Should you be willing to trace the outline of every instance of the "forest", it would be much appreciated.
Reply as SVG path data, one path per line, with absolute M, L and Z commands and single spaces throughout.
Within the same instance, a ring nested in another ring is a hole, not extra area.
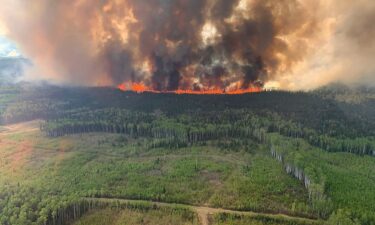
M 208 224 L 333 224 L 375 224 L 375 95 L 375 89 L 360 87 L 352 88 L 336 84 L 308 92 L 275 91 L 237 95 L 186 95 L 124 92 L 113 88 L 85 88 L 21 83 L 16 85 L 6 84 L 0 85 L 0 225 L 90 224 L 97 218 L 129 218 L 154 218 L 163 216 L 164 223 L 187 224 L 198 224 L 202 222 L 194 207 L 204 205 L 208 207 L 258 213 L 253 215 L 218 213 L 207 217 Z M 151 201 L 185 205 L 173 207 L 149 205 L 147 201 Z M 129 199 L 146 201 L 139 204 L 121 203 L 115 199 Z M 31 126 L 18 131 L 17 124 Z M 273 217 L 274 213 L 290 217 Z M 115 200 L 110 202 L 101 200 L 106 198 Z

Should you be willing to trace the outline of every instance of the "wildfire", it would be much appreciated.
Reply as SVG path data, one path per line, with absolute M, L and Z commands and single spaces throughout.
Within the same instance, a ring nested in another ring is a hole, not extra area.
M 246 89 L 242 89 L 228 90 L 228 91 L 220 89 L 196 90 L 191 90 L 179 89 L 172 91 L 160 91 L 154 90 L 151 88 L 142 83 L 130 82 L 127 82 L 120 84 L 117 88 L 122 91 L 132 91 L 138 93 L 142 93 L 146 92 L 153 93 L 164 93 L 181 94 L 202 95 L 237 95 L 251 93 L 258 93 L 264 91 L 262 87 L 251 87 Z
M 145 85 L 141 83 L 126 82 L 119 85 L 118 84 L 118 89 L 120 89 L 122 91 L 133 91 L 139 93 L 147 92 L 151 92 L 152 90 L 150 89 Z

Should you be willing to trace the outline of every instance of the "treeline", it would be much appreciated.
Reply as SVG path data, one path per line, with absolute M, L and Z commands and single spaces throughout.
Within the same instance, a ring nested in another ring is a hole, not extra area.
M 47 85 L 39 86 L 26 85 L 16 88 L 17 98 L 12 100 L 5 108 L 12 108 L 7 113 L 5 121 L 20 121 L 32 118 L 44 119 L 57 118 L 55 114 L 82 108 L 91 110 L 117 108 L 140 112 L 151 113 L 159 109 L 166 114 L 174 116 L 194 112 L 222 112 L 228 109 L 235 110 L 246 110 L 261 114 L 263 111 L 276 112 L 286 121 L 292 120 L 304 127 L 316 130 L 321 134 L 326 134 L 330 136 L 342 136 L 353 138 L 360 136 L 375 136 L 375 107 L 374 102 L 365 102 L 355 105 L 338 102 L 333 99 L 326 98 L 323 94 L 315 93 L 276 91 L 252 94 L 238 95 L 184 95 L 162 94 L 123 92 L 110 88 L 78 88 L 60 87 Z M 10 100 L 2 94 L 0 89 L 0 104 L 2 98 Z
M 194 115 L 184 115 L 174 118 L 170 118 L 160 115 L 135 112 L 130 112 L 126 110 L 120 110 L 110 109 L 106 110 L 91 111 L 88 115 L 80 113 L 76 114 L 66 119 L 49 120 L 41 125 L 41 130 L 51 137 L 55 137 L 78 133 L 99 132 L 104 132 L 125 134 L 135 138 L 144 137 L 154 139 L 155 146 L 164 143 L 167 145 L 178 145 L 183 146 L 204 141 L 215 140 L 222 138 L 255 138 L 264 143 L 266 130 L 262 126 L 263 121 L 255 115 L 250 113 L 242 115 L 246 117 L 239 120 L 233 120 L 235 115 L 227 116 L 239 113 L 230 111 L 221 115 L 211 113 L 212 118 L 207 115 L 201 117 Z M 239 119 L 241 115 L 237 115 Z
M 309 142 L 312 145 L 320 148 L 325 150 L 329 152 L 347 152 L 360 155 L 370 155 L 375 156 L 375 138 L 371 136 L 367 137 L 348 138 L 331 136 L 327 134 L 323 133 L 323 134 L 311 129 L 305 128 L 292 122 L 287 122 L 279 121 L 277 127 L 273 127 L 272 131 L 276 132 L 287 137 L 298 138 L 302 138 Z
M 334 208 L 332 202 L 330 198 L 326 196 L 325 191 L 325 186 L 324 182 L 316 177 L 312 176 L 312 179 L 304 170 L 304 169 L 297 166 L 292 163 L 285 160 L 283 155 L 277 151 L 275 146 L 271 142 L 270 145 L 271 155 L 276 159 L 283 165 L 286 172 L 302 182 L 306 188 L 309 194 L 309 198 L 311 202 L 312 210 L 321 218 L 328 218 L 331 214 Z
M 173 214 L 177 214 L 190 221 L 194 221 L 196 217 L 195 213 L 188 209 L 183 207 L 175 207 L 171 208 L 167 207 L 159 207 L 153 204 L 145 202 L 133 203 L 114 201 L 104 201 L 92 199 L 83 199 L 73 195 L 69 196 L 60 196 L 42 192 L 35 189 L 26 187 L 6 185 L 0 188 L 0 213 L 1 211 L 0 224 L 3 225 L 66 225 L 79 218 L 91 210 L 96 209 L 101 209 L 109 207 L 116 209 L 128 209 L 143 212 L 151 210 L 160 210 L 166 213 Z
M 90 211 L 99 209 L 110 208 L 114 210 L 121 210 L 128 209 L 130 210 L 144 213 L 152 210 L 156 210 L 161 211 L 167 215 L 177 215 L 181 216 L 184 220 L 194 222 L 197 218 L 196 213 L 185 207 L 176 206 L 172 207 L 164 206 L 166 207 L 161 207 L 151 203 L 145 202 L 131 203 L 129 202 L 104 200 L 96 199 L 80 199 L 76 201 L 62 207 L 50 215 L 45 225 L 67 225 L 83 216 L 86 213 Z
M 317 136 L 312 136 L 308 138 L 309 143 L 315 146 L 323 149 L 330 152 L 347 152 L 362 155 L 370 155 L 375 156 L 375 141 L 374 137 L 361 138 L 349 139 L 340 139 L 323 135 Z
M 0 114 L 0 124 L 9 124 L 22 122 L 34 120 L 39 119 L 46 119 L 64 117 L 64 114 L 69 113 L 69 104 L 65 102 L 53 102 L 47 99 L 40 99 L 37 101 L 33 100 L 23 101 L 16 101 L 8 105 Z
M 1 214 L 0 221 L 0 225 L 24 225 L 28 224 L 33 225 L 63 225 L 70 221 L 78 218 L 90 209 L 92 207 L 85 202 L 74 196 L 61 196 L 50 193 L 46 193 L 36 188 L 22 186 L 20 185 L 5 185 L 0 188 L 0 210 Z
M 262 143 L 266 143 L 266 133 L 278 133 L 288 137 L 305 139 L 311 144 L 330 152 L 347 152 L 362 155 L 375 155 L 375 139 L 371 137 L 348 138 L 331 136 L 327 134 L 322 134 L 315 130 L 305 127 L 298 123 L 291 121 L 285 120 L 276 113 L 265 111 L 260 114 L 252 112 L 251 110 L 227 110 L 220 112 L 195 112 L 172 116 L 167 116 L 158 111 L 150 113 L 131 111 L 122 109 L 110 108 L 111 109 L 89 110 L 83 109 L 66 113 L 63 118 L 47 120 L 45 123 L 41 124 L 41 130 L 51 137 L 55 137 L 79 133 L 100 132 L 116 133 L 128 135 L 135 138 L 143 137 L 154 139 L 155 146 L 164 147 L 186 146 L 195 143 L 223 138 L 237 138 L 242 139 L 253 138 Z

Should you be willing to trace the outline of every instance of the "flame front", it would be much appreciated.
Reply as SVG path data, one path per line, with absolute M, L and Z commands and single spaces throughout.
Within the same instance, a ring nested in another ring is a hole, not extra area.
M 148 87 L 142 83 L 138 83 L 126 82 L 117 86 L 118 89 L 125 92 L 126 91 L 132 91 L 138 93 L 142 93 L 146 92 L 153 93 L 166 93 L 181 94 L 202 95 L 225 95 L 223 94 L 232 95 L 237 95 L 251 93 L 258 93 L 263 91 L 264 89 L 262 87 L 256 86 L 245 89 L 238 88 L 230 90 L 214 89 L 195 90 L 183 89 L 179 89 L 171 91 L 159 91 L 155 90 L 150 87 Z

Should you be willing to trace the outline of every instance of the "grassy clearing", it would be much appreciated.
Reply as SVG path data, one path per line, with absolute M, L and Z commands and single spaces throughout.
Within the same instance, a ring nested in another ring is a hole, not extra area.
M 325 223 L 321 221 L 314 223 L 309 222 L 311 221 L 297 220 L 290 220 L 283 218 L 260 216 L 249 216 L 231 215 L 223 213 L 222 213 L 214 215 L 210 219 L 210 224 L 213 225 L 302 225 L 323 224 Z
M 140 224 L 145 225 L 198 225 L 198 220 L 196 216 L 191 218 L 177 212 L 174 212 L 173 209 L 169 210 L 152 210 L 144 211 L 140 210 L 120 209 L 115 209 L 108 208 L 100 210 L 94 211 L 87 214 L 77 221 L 71 225 L 136 225 Z
M 37 178 L 43 186 L 49 186 L 54 190 L 61 190 L 61 192 L 78 193 L 82 196 L 97 196 L 140 199 L 185 203 L 200 205 L 204 204 L 214 206 L 235 209 L 250 210 L 282 211 L 292 212 L 296 204 L 307 204 L 307 194 L 300 183 L 293 179 L 284 172 L 282 167 L 260 149 L 252 153 L 241 152 L 233 153 L 228 153 L 211 146 L 207 146 L 176 149 L 145 149 L 144 140 L 129 140 L 125 145 L 118 135 L 104 134 L 91 134 L 49 139 L 37 133 L 25 134 L 17 134 L 17 143 L 14 135 L 9 136 L 15 146 L 21 141 L 32 140 L 32 151 L 29 156 L 24 155 L 28 160 L 25 164 L 25 176 L 31 177 L 43 174 L 43 179 Z M 10 150 L 16 148 L 8 145 Z
M 73 150 L 77 153 L 68 160 L 62 161 L 57 171 L 51 175 L 51 180 L 55 176 L 60 177 L 60 181 L 56 183 L 54 188 L 73 191 L 83 196 L 88 196 L 151 200 L 167 202 L 184 203 L 195 205 L 207 205 L 232 209 L 277 212 L 284 212 L 292 214 L 297 212 L 306 213 L 308 201 L 307 193 L 301 184 L 285 173 L 282 166 L 260 149 L 251 154 L 246 152 L 226 153 L 212 146 L 184 148 L 172 150 L 160 149 L 144 149 L 141 143 L 131 146 L 109 147 L 105 143 L 98 147 L 87 150 Z M 90 136 L 91 141 L 94 136 Z
M 245 210 L 268 211 L 273 212 L 304 212 L 309 208 L 306 204 L 308 197 L 306 191 L 301 185 L 301 183 L 285 173 L 281 165 L 277 164 L 273 159 L 266 155 L 260 154 L 256 154 L 251 157 L 248 165 L 244 166 L 238 170 L 234 170 L 232 175 L 226 180 L 224 185 L 211 197 L 210 202 L 212 206 L 221 207 L 228 206 L 232 209 Z

